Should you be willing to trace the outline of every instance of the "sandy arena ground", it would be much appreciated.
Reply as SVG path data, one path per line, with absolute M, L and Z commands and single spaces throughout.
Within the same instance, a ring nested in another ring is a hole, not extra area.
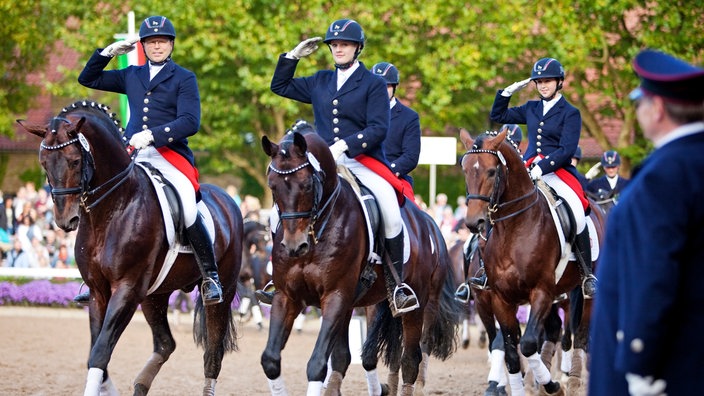
M 90 341 L 87 311 L 77 309 L 0 307 L 0 374 L 0 395 L 82 395 L 87 370 L 86 363 Z M 259 362 L 266 343 L 267 325 L 260 332 L 253 321 L 238 323 L 239 351 L 225 356 L 223 367 L 216 389 L 219 395 L 269 395 L 267 381 Z M 478 331 L 472 326 L 471 343 L 468 349 L 459 348 L 451 358 L 444 362 L 432 358 L 429 365 L 429 373 L 425 390 L 425 395 L 483 395 L 488 371 L 487 352 L 477 345 Z M 165 396 L 200 394 L 202 389 L 202 350 L 197 349 L 192 339 L 190 315 L 182 314 L 177 317 L 172 316 L 172 329 L 178 348 L 164 365 L 152 386 L 150 395 Z M 109 366 L 109 372 L 114 384 L 123 395 L 132 394 L 132 381 L 151 353 L 152 345 L 150 329 L 139 311 L 119 340 Z M 290 395 L 305 395 L 307 387 L 305 368 L 316 338 L 319 321 L 315 319 L 306 322 L 301 332 L 292 334 L 286 347 L 282 353 L 283 375 Z M 366 381 L 361 364 L 352 364 L 343 382 L 342 393 L 346 395 L 366 395 Z M 388 371 L 380 366 L 380 378 L 384 383 Z

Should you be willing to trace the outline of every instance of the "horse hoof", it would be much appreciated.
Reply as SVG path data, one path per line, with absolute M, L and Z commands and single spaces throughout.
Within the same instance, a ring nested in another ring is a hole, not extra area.
M 389 386 L 386 384 L 381 384 L 381 396 L 386 396 L 390 394 Z
M 544 396 L 565 396 L 564 388 L 563 390 L 559 382 L 552 381 L 540 387 L 539 395 Z
M 468 348 L 470 344 L 470 340 L 468 339 L 466 340 L 464 340 L 462 344 L 462 348 L 464 349 L 468 349 Z
M 499 387 L 497 382 L 495 381 L 489 381 L 489 384 L 487 388 L 484 393 L 484 396 L 497 396 L 501 395 L 499 392 L 499 388 L 503 388 L 505 395 L 505 387 Z
M 479 340 L 479 342 L 478 346 L 482 349 L 486 347 L 487 343 L 487 337 L 486 332 L 482 332 L 480 335 Z

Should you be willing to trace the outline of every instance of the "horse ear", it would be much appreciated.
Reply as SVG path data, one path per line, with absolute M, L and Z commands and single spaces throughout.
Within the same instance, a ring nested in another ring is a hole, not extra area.
M 46 126 L 42 126 L 34 124 L 29 125 L 25 125 L 26 120 L 17 119 L 16 122 L 26 131 L 39 137 L 43 139 L 44 138 L 47 131 L 47 130 Z
M 75 132 L 81 132 L 81 129 L 86 120 L 86 117 L 81 117 L 79 121 L 78 121 L 76 125 Z
M 307 143 L 304 136 L 298 132 L 294 132 L 294 145 L 300 149 L 301 153 L 305 154 L 307 151 Z
M 263 151 L 270 157 L 273 157 L 278 151 L 278 145 L 277 145 L 270 141 L 268 137 L 265 135 L 261 139 Z
M 464 145 L 465 149 L 469 150 L 473 145 L 474 141 L 468 131 L 464 128 L 460 128 L 459 133 L 460 135 L 460 139 Z
M 500 142 L 505 140 L 509 129 L 505 128 L 496 136 L 496 139 Z

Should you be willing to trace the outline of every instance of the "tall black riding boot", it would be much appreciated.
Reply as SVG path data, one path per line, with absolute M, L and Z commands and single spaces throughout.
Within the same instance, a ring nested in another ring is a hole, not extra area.
M 582 277 L 582 287 L 584 298 L 591 298 L 595 295 L 597 287 L 597 279 L 592 272 L 591 247 L 588 227 L 586 227 L 581 233 L 576 236 L 575 243 L 578 252 L 575 252 L 576 256 L 581 254 L 581 261 L 579 256 L 577 259 Z
M 212 305 L 222 302 L 222 288 L 220 283 L 215 260 L 213 246 L 208 231 L 203 222 L 202 218 L 198 215 L 195 223 L 186 229 L 186 233 L 193 249 L 197 263 L 199 264 L 203 279 L 201 287 L 201 293 L 204 305 Z
M 255 296 L 260 303 L 264 304 L 271 305 L 276 291 L 273 281 L 269 281 L 263 288 L 264 289 L 259 289 L 254 292 Z
M 389 293 L 389 300 L 394 317 L 413 310 L 419 307 L 417 297 L 409 285 L 403 282 L 403 244 L 404 236 L 402 230 L 397 236 L 391 239 L 386 239 L 385 242 L 386 249 L 390 259 L 390 262 L 386 269 L 385 274 L 387 289 Z M 398 277 L 394 277 L 390 265 L 394 268 Z
M 476 273 L 474 277 L 469 278 L 468 282 L 470 286 L 478 289 L 483 290 L 488 288 L 487 284 L 488 280 L 485 270 L 484 265 L 484 261 L 480 256 L 479 263 L 479 268 Z M 471 265 L 471 261 L 473 257 L 476 253 L 478 248 L 478 234 L 474 234 L 468 248 L 470 251 L 467 257 L 468 262 L 467 269 Z

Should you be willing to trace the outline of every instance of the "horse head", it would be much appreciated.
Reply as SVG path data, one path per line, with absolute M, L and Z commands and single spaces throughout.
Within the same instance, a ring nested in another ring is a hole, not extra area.
M 26 131 L 42 138 L 39 154 L 39 161 L 46 174 L 51 190 L 54 207 L 55 220 L 58 226 L 66 231 L 75 230 L 78 226 L 81 209 L 87 210 L 88 201 L 96 190 L 92 187 L 100 184 L 102 179 L 108 179 L 109 175 L 95 167 L 95 157 L 104 158 L 109 165 L 100 168 L 110 172 L 113 166 L 124 166 L 125 161 L 129 162 L 129 156 L 124 150 L 124 144 L 117 154 L 113 153 L 101 155 L 107 148 L 121 146 L 120 130 L 117 126 L 118 122 L 108 111 L 109 107 L 93 102 L 79 101 L 65 108 L 45 126 L 27 125 L 18 120 L 18 122 Z M 107 139 L 100 131 L 105 129 L 112 131 Z M 122 151 L 122 157 L 118 154 Z
M 296 130 L 289 131 L 278 144 L 273 143 L 265 135 L 262 139 L 262 148 L 271 159 L 268 171 L 268 185 L 271 189 L 273 198 L 280 214 L 280 227 L 283 232 L 281 244 L 290 257 L 299 257 L 308 253 L 316 240 L 314 227 L 325 204 L 324 200 L 331 194 L 337 183 L 335 163 L 326 143 L 312 128 L 306 131 Z
M 534 187 L 526 170 L 519 153 L 512 144 L 506 141 L 506 131 L 499 133 L 486 133 L 473 140 L 466 130 L 460 130 L 460 139 L 467 151 L 463 156 L 460 163 L 464 174 L 467 194 L 467 206 L 465 222 L 469 229 L 474 233 L 479 233 L 487 229 L 487 222 L 492 224 L 497 220 L 498 212 L 510 205 L 517 202 L 523 198 L 526 191 L 533 191 Z

